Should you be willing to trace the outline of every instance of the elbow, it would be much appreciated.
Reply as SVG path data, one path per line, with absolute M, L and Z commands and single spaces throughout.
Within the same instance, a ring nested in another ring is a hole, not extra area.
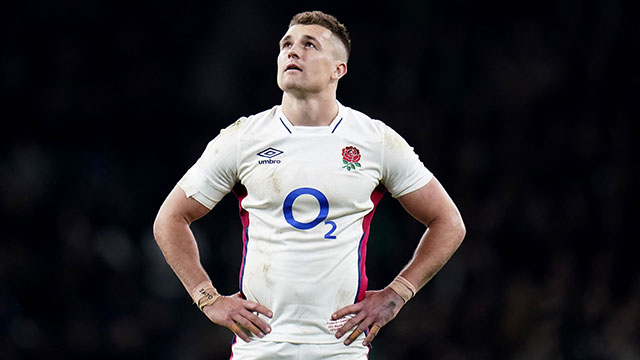
M 462 221 L 462 217 L 458 213 L 457 219 L 456 226 L 455 224 L 458 242 L 458 246 L 461 244 L 464 239 L 466 235 L 466 227 L 463 220 Z
M 168 225 L 168 219 L 164 211 L 161 209 L 158 213 L 154 221 L 152 230 L 155 241 L 160 244 L 161 241 Z
M 449 227 L 451 232 L 451 236 L 450 239 L 455 243 L 456 248 L 460 246 L 464 239 L 466 235 L 466 227 L 462 218 L 460 214 L 457 211 L 456 214 L 450 217 L 449 223 Z
M 459 218 L 459 222 L 457 226 L 457 230 L 459 241 L 459 243 L 462 243 L 466 235 L 466 227 L 461 217 Z
M 157 214 L 153 224 L 152 230 L 154 238 L 159 245 L 170 240 L 171 237 L 177 232 L 189 227 L 190 223 L 184 215 L 177 213 L 171 209 L 163 206 Z
M 163 222 L 163 221 L 160 216 L 160 212 L 156 217 L 153 224 L 152 230 L 154 238 L 157 242 L 158 242 L 162 232 Z

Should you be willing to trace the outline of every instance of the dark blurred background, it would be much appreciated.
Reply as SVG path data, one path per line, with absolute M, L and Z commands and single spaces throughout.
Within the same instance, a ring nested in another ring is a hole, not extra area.
M 0 359 L 144 358 L 171 359 L 228 359 L 232 333 L 213 325 L 197 310 L 160 254 L 151 233 L 154 217 L 165 196 L 223 126 L 279 103 L 282 96 L 275 82 L 277 43 L 294 13 L 317 8 L 336 15 L 350 30 L 354 44 L 348 74 L 339 85 L 340 102 L 387 122 L 409 141 L 457 202 L 469 231 L 463 245 L 437 277 L 377 336 L 370 359 L 640 359 L 640 285 L 637 237 L 632 221 L 638 217 L 637 162 L 631 151 L 640 134 L 632 101 L 640 95 L 638 71 L 639 21 L 632 1 L 447 1 L 374 1 L 359 5 L 341 1 L 305 2 L 211 1 L 76 1 L 19 1 L 2 6 L 0 66 L 1 78 L 0 182 L 2 225 L 0 240 Z M 372 290 L 386 286 L 408 260 L 423 229 L 388 195 L 379 206 L 372 227 L 367 266 Z M 241 226 L 234 197 L 228 195 L 210 215 L 193 225 L 205 266 L 221 293 L 236 293 L 241 253 Z

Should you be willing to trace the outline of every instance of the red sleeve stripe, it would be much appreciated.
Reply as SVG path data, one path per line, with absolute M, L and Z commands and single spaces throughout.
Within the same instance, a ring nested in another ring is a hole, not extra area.
M 239 277 L 239 288 L 242 293 L 244 269 L 246 260 L 247 252 L 247 247 L 249 240 L 249 236 L 248 232 L 249 228 L 249 214 L 242 206 L 242 201 L 247 195 L 247 190 L 242 184 L 237 184 L 232 191 L 238 200 L 239 206 L 239 213 L 241 221 L 243 228 L 242 236 L 243 246 L 243 251 Z

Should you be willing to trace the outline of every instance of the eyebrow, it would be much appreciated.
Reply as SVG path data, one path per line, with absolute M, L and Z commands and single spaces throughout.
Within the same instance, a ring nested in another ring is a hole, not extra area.
M 309 40 L 313 41 L 317 44 L 321 46 L 322 45 L 318 39 L 310 35 L 306 35 L 306 34 L 302 36 L 303 40 Z M 279 45 L 283 45 L 281 44 L 286 41 L 291 39 L 292 37 L 291 35 L 287 35 L 281 39 L 279 43 Z

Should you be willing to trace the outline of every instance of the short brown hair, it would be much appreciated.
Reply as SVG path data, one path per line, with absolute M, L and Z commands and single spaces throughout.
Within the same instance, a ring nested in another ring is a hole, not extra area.
M 333 16 L 320 11 L 308 11 L 306 12 L 298 13 L 290 21 L 289 27 L 296 25 L 319 25 L 329 30 L 338 37 L 345 47 L 347 54 L 347 58 L 349 57 L 351 50 L 351 42 L 349 34 L 345 26 L 341 23 Z

